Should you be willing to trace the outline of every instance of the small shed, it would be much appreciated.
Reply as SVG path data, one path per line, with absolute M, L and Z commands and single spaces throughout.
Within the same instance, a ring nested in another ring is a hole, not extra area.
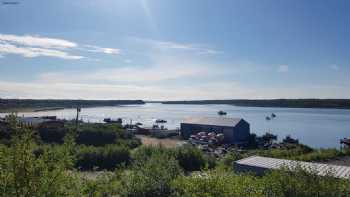
M 252 172 L 258 175 L 262 175 L 270 170 L 275 170 L 285 168 L 292 171 L 299 167 L 309 172 L 314 172 L 318 174 L 316 175 L 322 176 L 331 175 L 337 178 L 350 178 L 350 167 L 346 166 L 335 165 L 318 163 L 308 162 L 297 161 L 293 160 L 279 159 L 266 157 L 256 156 L 252 156 L 247 158 L 239 160 L 234 163 L 234 170 L 237 172 Z
M 224 142 L 230 144 L 242 144 L 247 143 L 250 133 L 250 126 L 248 122 L 241 118 L 216 117 L 195 117 L 191 118 L 188 118 L 181 123 L 181 132 L 180 130 L 181 135 L 184 139 L 188 139 L 192 135 L 201 132 L 211 132 L 220 133 L 224 134 Z

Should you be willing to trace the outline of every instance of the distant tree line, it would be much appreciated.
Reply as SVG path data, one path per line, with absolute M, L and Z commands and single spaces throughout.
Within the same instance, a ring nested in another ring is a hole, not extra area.
M 0 99 L 0 111 L 10 110 L 14 109 L 33 108 L 33 109 L 52 108 L 74 108 L 78 106 L 81 107 L 87 107 L 108 106 L 112 106 L 132 104 L 143 104 L 145 103 L 141 100 L 77 100 L 43 99 L 44 100 L 37 99 Z
M 235 99 L 231 100 L 204 100 L 182 101 L 163 101 L 162 104 L 200 104 L 198 105 L 205 104 L 224 104 L 240 106 L 259 107 L 275 107 L 298 108 L 331 108 L 350 109 L 350 99 L 266 99 L 256 100 Z

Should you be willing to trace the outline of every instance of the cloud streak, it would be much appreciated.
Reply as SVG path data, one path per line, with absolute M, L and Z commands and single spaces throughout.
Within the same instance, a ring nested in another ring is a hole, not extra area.
M 108 54 L 113 54 L 117 55 L 120 54 L 121 50 L 120 49 L 112 48 L 106 48 L 90 45 L 85 45 L 85 48 L 81 49 L 84 50 L 91 52 L 103 53 Z
M 180 51 L 191 52 L 200 55 L 212 55 L 222 53 L 222 52 L 211 48 L 201 44 L 185 43 L 176 42 L 172 41 L 167 41 L 157 40 L 138 38 L 131 38 L 134 40 L 138 42 L 144 43 L 152 47 L 152 48 L 164 51 Z
M 61 39 L 35 36 L 26 35 L 24 36 L 11 35 L 5 34 L 0 34 L 0 41 L 20 45 L 35 47 L 48 48 L 64 49 L 77 47 L 77 43 Z
M 18 47 L 18 46 L 6 43 L 4 44 L 0 43 L 0 54 L 5 54 L 3 55 L 9 54 L 13 54 L 20 55 L 27 58 L 32 58 L 41 56 L 54 57 L 71 60 L 81 59 L 85 57 L 81 56 L 71 55 L 66 52 L 60 50 L 48 49 L 44 48 L 26 47 Z
M 73 51 L 79 51 L 99 53 L 115 55 L 120 54 L 120 49 L 112 48 L 107 48 L 91 45 L 84 45 L 80 46 L 78 43 L 62 39 L 44 37 L 27 35 L 22 36 L 7 34 L 0 34 L 0 55 L 13 54 L 22 56 L 28 58 L 41 57 L 39 56 L 54 57 L 69 60 L 76 60 L 86 58 L 85 56 L 81 55 L 74 55 L 70 53 Z
M 278 66 L 278 72 L 283 73 L 285 73 L 289 71 L 289 66 L 287 65 L 282 65 Z
M 334 65 L 330 65 L 330 69 L 335 70 L 333 71 L 337 71 L 341 68 L 337 65 L 333 64 Z

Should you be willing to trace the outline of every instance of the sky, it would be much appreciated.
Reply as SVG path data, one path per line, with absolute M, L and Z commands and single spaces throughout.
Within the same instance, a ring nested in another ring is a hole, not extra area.
M 0 11 L 0 98 L 75 99 L 129 99 L 162 100 L 229 99 L 311 98 L 350 98 L 350 1 L 346 0 L 323 1 L 315 0 L 263 0 L 173 0 L 73 0 L 16 0 L 19 4 L 8 4 L 1 0 Z

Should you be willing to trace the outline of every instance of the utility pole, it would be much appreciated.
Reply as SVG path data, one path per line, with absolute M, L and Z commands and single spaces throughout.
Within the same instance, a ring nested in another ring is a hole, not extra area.
M 81 112 L 81 107 L 78 106 L 76 109 L 76 122 L 74 123 L 76 123 L 75 127 L 77 127 L 75 129 L 77 134 L 78 130 L 79 113 Z

